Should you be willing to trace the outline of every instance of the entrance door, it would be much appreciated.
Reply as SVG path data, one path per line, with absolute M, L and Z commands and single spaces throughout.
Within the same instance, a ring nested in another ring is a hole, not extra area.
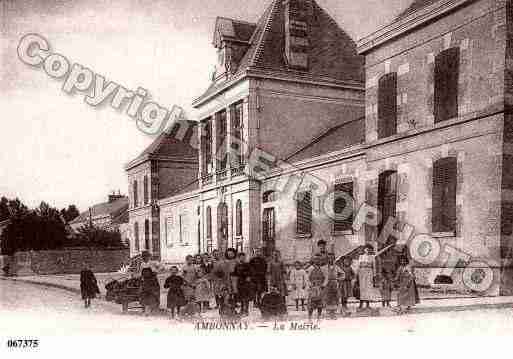
M 275 209 L 272 207 L 268 208 L 265 208 L 263 214 L 263 227 L 262 231 L 263 235 L 263 250 L 265 256 L 270 256 L 273 252 L 275 248 Z
M 225 202 L 219 203 L 217 216 L 218 220 L 217 222 L 218 226 L 217 247 L 222 254 L 228 247 L 228 208 Z

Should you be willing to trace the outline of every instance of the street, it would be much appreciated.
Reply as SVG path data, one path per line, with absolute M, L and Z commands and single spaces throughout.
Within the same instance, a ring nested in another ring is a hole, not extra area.
M 0 279 L 0 334 L 12 336 L 44 335 L 45 336 L 77 334 L 99 335 L 103 334 L 130 335 L 157 333 L 166 333 L 193 334 L 207 330 L 207 326 L 198 327 L 193 323 L 173 321 L 162 315 L 146 317 L 139 312 L 122 315 L 120 306 L 100 300 L 94 300 L 91 309 L 85 309 L 79 296 L 67 291 Z M 319 322 L 317 332 L 324 332 L 357 335 L 396 335 L 400 334 L 437 335 L 442 329 L 444 334 L 455 335 L 463 333 L 470 335 L 485 333 L 492 335 L 513 333 L 513 309 L 483 309 L 454 312 L 443 312 L 397 316 L 362 318 L 340 318 L 336 320 L 323 320 Z M 290 321 L 283 323 L 263 323 L 259 318 L 258 314 L 255 310 L 247 322 L 250 330 L 264 334 L 271 334 L 281 327 L 289 333 L 301 331 L 296 329 L 307 321 L 303 312 L 290 311 Z M 208 323 L 216 323 L 217 311 L 213 310 L 204 315 L 204 321 Z M 226 331 L 226 328 L 211 328 L 210 331 Z

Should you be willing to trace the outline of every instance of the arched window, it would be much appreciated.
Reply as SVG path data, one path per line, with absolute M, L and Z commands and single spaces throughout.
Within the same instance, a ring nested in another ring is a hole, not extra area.
M 397 73 L 389 73 L 379 78 L 378 89 L 378 138 L 384 138 L 393 135 L 397 132 Z
M 138 252 L 140 251 L 139 232 L 139 227 L 138 222 L 135 222 L 134 225 L 134 243 L 135 251 Z
M 312 230 L 312 195 L 311 191 L 305 191 L 298 193 L 296 203 L 297 201 L 297 234 L 311 234 Z
M 138 184 L 136 179 L 133 183 L 133 205 L 134 207 L 138 207 Z
M 448 157 L 437 160 L 433 165 L 433 180 L 432 203 L 432 232 L 454 232 L 456 229 L 456 197 L 457 175 L 457 159 L 454 157 Z
M 236 236 L 242 236 L 242 203 L 240 199 L 236 201 Z
M 212 238 L 212 219 L 211 208 L 209 205 L 206 209 L 206 238 L 209 240 L 213 239 Z
M 150 224 L 148 219 L 146 219 L 144 223 L 144 241 L 145 247 L 144 245 L 145 250 L 149 250 L 150 248 Z
M 434 78 L 434 121 L 435 123 L 457 117 L 458 113 L 458 90 L 459 68 L 460 55 L 458 46 L 443 51 L 437 55 L 435 59 Z
M 262 201 L 263 203 L 267 203 L 275 201 L 277 196 L 276 197 L 276 192 L 272 190 L 270 190 L 265 192 L 264 192 L 262 196 Z
M 144 188 L 144 203 L 145 205 L 149 203 L 149 191 L 148 176 L 144 176 L 144 180 L 143 184 Z
M 382 219 L 378 229 L 380 233 L 390 217 L 396 218 L 397 189 L 397 171 L 385 171 L 379 175 L 378 192 L 378 209 L 382 215 Z

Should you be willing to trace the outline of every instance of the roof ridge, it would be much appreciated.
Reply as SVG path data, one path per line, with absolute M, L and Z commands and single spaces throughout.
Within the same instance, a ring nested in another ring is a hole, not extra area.
M 251 22 L 246 20 L 244 20 L 233 18 L 228 17 L 224 16 L 217 16 L 218 19 L 223 19 L 233 21 L 240 23 L 251 25 L 256 25 L 256 23 L 255 22 Z
M 303 151 L 314 144 L 318 142 L 324 137 L 331 132 L 339 128 L 344 127 L 352 123 L 360 121 L 365 119 L 365 117 L 363 116 L 352 120 L 332 126 L 327 129 L 316 136 L 310 141 L 306 144 L 297 150 L 292 153 L 283 160 L 287 161 L 293 157 L 297 154 Z
M 260 37 L 257 41 L 255 50 L 252 57 L 249 62 L 248 67 L 255 66 L 263 51 L 263 46 L 265 43 L 264 37 L 269 33 L 269 29 L 271 25 L 271 21 L 274 17 L 276 11 L 281 0 L 273 0 L 266 10 L 266 12 L 269 11 L 266 18 L 265 16 L 265 11 L 262 20 L 263 24 L 260 23 L 260 20 L 255 31 L 255 36 L 258 29 L 258 25 L 262 26 Z

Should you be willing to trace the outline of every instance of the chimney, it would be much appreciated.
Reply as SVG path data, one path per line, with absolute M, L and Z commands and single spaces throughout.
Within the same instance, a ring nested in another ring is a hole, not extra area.
M 111 203 L 122 198 L 124 198 L 124 195 L 121 195 L 119 190 L 117 195 L 114 190 L 113 193 L 108 196 L 108 202 Z
M 290 68 L 301 70 L 308 70 L 308 60 L 309 45 L 310 45 L 308 37 L 309 33 L 309 19 L 312 15 L 313 7 L 311 0 L 284 0 L 285 10 L 285 56 L 287 63 Z

